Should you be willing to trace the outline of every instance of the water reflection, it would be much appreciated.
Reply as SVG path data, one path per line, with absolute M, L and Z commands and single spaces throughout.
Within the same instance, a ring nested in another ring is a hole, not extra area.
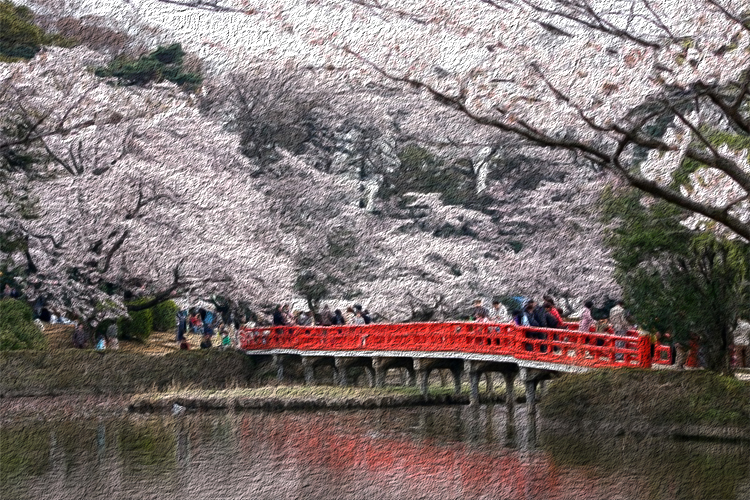
M 335 498 L 370 499 L 411 498 L 444 499 L 506 498 L 511 499 L 621 499 L 750 498 L 750 453 L 743 444 L 681 442 L 624 438 L 587 440 L 585 434 L 563 435 L 541 432 L 538 448 L 523 405 L 509 419 L 505 406 L 455 407 L 354 411 L 211 413 L 180 417 L 129 415 L 117 419 L 55 422 L 22 422 L 0 428 L 0 481 L 3 498 L 65 499 L 98 498 L 274 499 L 279 498 L 331 499 Z

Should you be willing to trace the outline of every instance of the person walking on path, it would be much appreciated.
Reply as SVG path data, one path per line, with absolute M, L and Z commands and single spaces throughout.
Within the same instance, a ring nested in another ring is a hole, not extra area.
M 76 348 L 81 349 L 85 348 L 86 342 L 86 335 L 84 331 L 83 325 L 79 323 L 75 327 L 73 335 L 73 343 Z
M 183 311 L 179 311 L 177 314 L 177 334 L 176 341 L 179 345 L 185 337 L 187 329 L 187 322 L 186 313 Z
M 108 327 L 106 331 L 107 345 L 107 349 L 115 350 L 119 349 L 118 330 L 116 322 L 112 322 Z

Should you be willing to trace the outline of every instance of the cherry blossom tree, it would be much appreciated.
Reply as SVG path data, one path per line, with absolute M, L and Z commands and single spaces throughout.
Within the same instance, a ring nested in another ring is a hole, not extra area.
M 746 152 L 750 125 L 748 114 L 750 12 L 742 2 L 727 0 L 686 0 L 677 7 L 668 0 L 460 0 L 449 4 L 434 0 L 341 0 L 329 2 L 288 0 L 280 2 L 227 0 L 212 2 L 145 0 L 139 3 L 138 12 L 152 14 L 147 24 L 164 28 L 182 17 L 210 22 L 212 33 L 223 40 L 219 51 L 225 58 L 233 44 L 253 51 L 261 46 L 281 56 L 293 47 L 299 60 L 340 73 L 342 77 L 363 84 L 391 80 L 422 91 L 478 123 L 531 143 L 572 153 L 615 174 L 630 185 L 696 214 L 689 224 L 715 227 L 750 240 L 748 201 L 750 186 Z M 187 29 L 169 28 L 187 38 Z M 264 43 L 252 46 L 253 36 Z M 243 32 L 235 41 L 232 32 Z
M 476 122 L 515 135 L 531 143 L 572 152 L 611 171 L 631 185 L 655 197 L 669 201 L 695 214 L 694 223 L 718 222 L 730 232 L 750 240 L 750 168 L 747 161 L 750 142 L 750 12 L 739 3 L 722 0 L 687 0 L 676 9 L 673 2 L 657 0 L 519 0 L 495 1 L 459 2 L 450 8 L 429 2 L 351 2 L 358 8 L 374 12 L 394 23 L 412 19 L 412 31 L 433 35 L 434 43 L 415 46 L 413 37 L 369 44 L 342 30 L 338 44 L 354 58 L 391 79 L 422 89 L 440 102 L 472 118 Z M 449 42 L 456 46 L 461 41 L 460 57 L 440 50 Z
M 231 281 L 233 293 L 245 289 L 252 297 L 252 281 L 262 280 L 251 268 L 264 269 L 264 279 L 292 281 L 274 273 L 285 268 L 283 256 L 269 254 L 269 242 L 282 235 L 251 231 L 244 217 L 261 222 L 264 203 L 252 186 L 247 163 L 237 152 L 236 139 L 214 124 L 204 123 L 192 97 L 171 84 L 148 88 L 116 88 L 93 76 L 86 68 L 101 64 L 101 56 L 84 49 L 50 50 L 28 64 L 2 65 L 2 114 L 7 122 L 0 146 L 5 156 L 2 173 L 6 184 L 1 231 L 24 243 L 9 253 L 27 272 L 26 295 L 52 297 L 54 306 L 91 319 L 124 313 L 123 291 L 153 298 L 129 309 L 147 308 L 176 294 L 198 289 L 200 294 L 225 292 Z M 15 168 L 21 150 L 29 159 L 25 169 Z M 237 200 L 245 206 L 244 212 L 230 210 Z M 256 265 L 264 260 L 278 265 Z M 26 207 L 18 198 L 27 198 Z

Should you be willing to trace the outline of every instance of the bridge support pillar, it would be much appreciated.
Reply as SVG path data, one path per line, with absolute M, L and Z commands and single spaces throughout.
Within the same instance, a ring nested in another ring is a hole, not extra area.
M 505 382 L 505 393 L 506 405 L 509 415 L 513 415 L 514 405 L 514 383 L 517 373 L 506 372 L 502 374 Z
M 284 374 L 283 357 L 280 355 L 273 355 L 273 365 L 276 366 L 277 370 L 277 380 L 282 382 Z
M 536 442 L 536 405 L 538 398 L 538 394 L 537 389 L 538 385 L 559 374 L 551 371 L 526 368 L 520 368 L 520 374 L 521 378 L 524 382 L 525 386 L 528 423 L 528 434 L 527 439 L 529 444 L 533 446 Z
M 307 357 L 303 357 L 302 362 L 304 377 L 306 385 L 315 385 L 315 376 L 314 365 L 311 359 Z
M 415 385 L 415 377 L 414 362 L 412 358 L 404 357 L 396 357 L 392 358 L 380 357 L 372 357 L 372 367 L 375 377 L 375 387 L 383 387 L 385 384 L 385 380 L 387 371 L 393 368 L 405 368 L 408 374 L 406 382 L 407 385 Z
M 368 385 L 373 388 L 375 381 L 375 372 L 373 368 L 373 359 L 366 357 L 335 357 L 335 366 L 339 379 L 339 383 L 341 386 L 345 386 L 349 384 L 348 375 L 348 369 L 356 367 L 364 367 L 368 376 Z
M 429 378 L 431 371 L 438 369 L 449 369 L 453 375 L 454 383 L 454 393 L 459 394 L 461 390 L 461 376 L 464 369 L 464 361 L 459 359 L 422 358 L 417 358 L 413 360 L 414 370 L 417 372 L 419 381 L 420 389 L 423 396 L 427 396 L 429 385 Z
M 315 376 L 315 368 L 319 366 L 331 366 L 333 369 L 333 384 L 335 385 L 339 380 L 339 373 L 337 369 L 334 357 L 304 356 L 306 357 L 302 357 L 302 364 L 306 385 L 312 385 L 316 383 Z
M 487 393 L 491 392 L 493 388 L 492 385 L 491 372 L 501 372 L 506 380 L 506 399 L 512 400 L 512 393 L 513 381 L 519 369 L 518 366 L 512 363 L 482 361 L 466 360 L 466 368 L 469 373 L 470 389 L 470 405 L 478 405 L 480 401 L 479 392 L 479 383 L 482 374 L 485 374 L 487 382 Z

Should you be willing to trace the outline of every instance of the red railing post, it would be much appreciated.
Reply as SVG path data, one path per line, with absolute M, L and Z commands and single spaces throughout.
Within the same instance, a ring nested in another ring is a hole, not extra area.
M 638 366 L 641 368 L 651 368 L 652 364 L 651 353 L 651 347 L 650 336 L 646 335 L 640 335 L 638 339 L 638 345 L 639 357 Z

